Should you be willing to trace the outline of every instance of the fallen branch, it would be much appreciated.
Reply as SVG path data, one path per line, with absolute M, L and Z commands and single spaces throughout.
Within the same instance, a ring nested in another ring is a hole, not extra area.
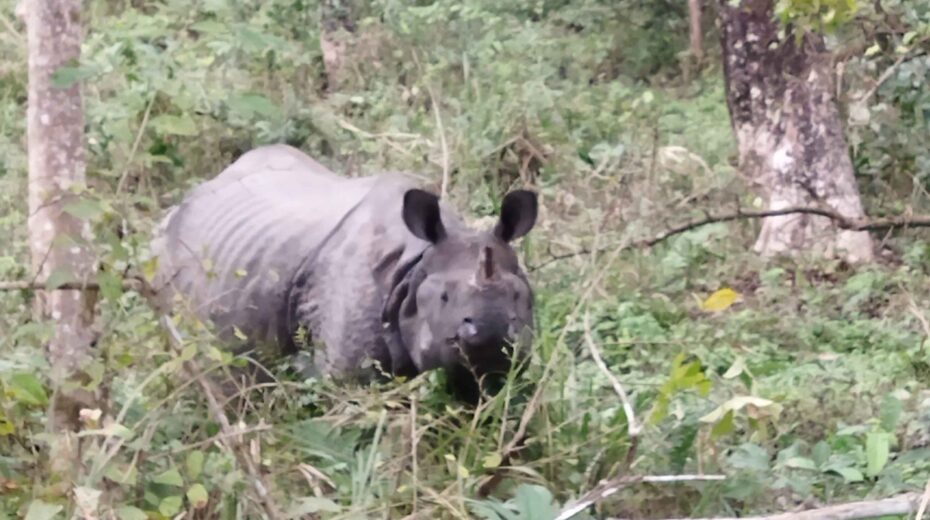
M 709 215 L 702 219 L 691 221 L 664 231 L 652 238 L 633 241 L 626 245 L 625 249 L 647 248 L 652 247 L 672 237 L 707 225 L 740 220 L 760 219 L 779 216 L 798 215 L 811 215 L 824 217 L 833 220 L 838 228 L 851 231 L 884 231 L 902 228 L 911 228 L 930 227 L 930 215 L 909 215 L 872 219 L 867 218 L 857 219 L 848 218 L 833 210 L 810 207 L 791 207 L 776 210 L 754 211 L 746 211 L 739 209 L 730 213 L 719 215 Z M 611 245 L 593 251 L 586 248 L 559 255 L 551 255 L 549 259 L 538 265 L 529 267 L 529 270 L 534 271 L 556 261 L 589 254 L 593 252 L 600 253 L 610 250 Z
M 672 483 L 706 481 L 722 481 L 726 477 L 722 475 L 661 475 L 659 476 L 623 476 L 605 481 L 584 495 L 574 504 L 565 508 L 556 516 L 555 520 L 567 520 L 594 504 L 614 494 L 630 485 L 642 482 L 651 483 Z
M 738 520 L 857 520 L 894 515 L 910 515 L 916 511 L 921 497 L 921 493 L 908 493 L 895 497 L 877 500 L 854 502 L 801 511 L 762 516 L 740 517 Z M 708 518 L 696 520 L 737 520 L 736 518 Z

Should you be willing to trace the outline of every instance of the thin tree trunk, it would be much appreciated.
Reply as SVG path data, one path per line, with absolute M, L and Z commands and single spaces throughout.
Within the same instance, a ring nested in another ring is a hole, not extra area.
M 703 42 L 702 19 L 702 9 L 701 0 L 688 0 L 690 29 L 690 51 L 695 60 L 701 62 L 704 57 Z
M 27 121 L 29 171 L 28 220 L 32 266 L 39 279 L 45 279 L 54 273 L 66 273 L 71 280 L 84 280 L 93 270 L 93 261 L 86 246 L 90 233 L 89 224 L 68 213 L 65 209 L 77 198 L 72 190 L 85 184 L 84 121 L 80 89 L 76 83 L 64 88 L 54 86 L 53 75 L 60 67 L 75 65 L 79 57 L 82 38 L 80 19 L 81 0 L 31 0 L 24 6 L 27 31 L 29 77 Z M 63 383 L 80 377 L 80 368 L 89 357 L 93 338 L 92 325 L 95 294 L 89 291 L 69 290 L 54 290 L 37 294 L 37 311 L 41 317 L 54 319 L 56 326 L 55 334 L 48 346 L 48 355 L 53 372 L 52 376 L 59 388 L 55 396 L 55 406 L 50 420 L 52 429 L 67 429 L 77 427 L 79 408 L 94 406 L 94 398 L 89 392 L 61 388 Z
M 346 61 L 346 56 L 350 41 L 356 28 L 354 22 L 352 7 L 349 0 L 323 0 L 321 7 L 321 21 L 320 42 L 326 75 L 326 91 L 336 91 L 341 87 L 347 78 L 351 67 Z
M 794 206 L 825 206 L 850 219 L 862 218 L 864 214 L 838 111 L 835 104 L 828 53 L 821 35 L 808 33 L 798 40 L 790 29 L 782 40 L 778 37 L 779 28 L 773 12 L 774 0 L 742 0 L 736 7 L 728 0 L 717 0 L 727 98 L 732 123 L 738 142 L 740 169 L 761 195 L 767 208 L 773 210 Z M 873 260 L 872 238 L 865 232 L 838 229 L 828 218 L 812 215 L 765 218 L 754 250 L 766 256 L 804 252 L 825 256 L 838 256 L 854 262 Z

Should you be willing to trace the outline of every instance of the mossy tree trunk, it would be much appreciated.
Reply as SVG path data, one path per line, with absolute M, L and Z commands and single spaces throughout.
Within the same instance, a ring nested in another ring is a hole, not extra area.
M 835 101 L 829 54 L 820 35 L 809 32 L 799 39 L 789 28 L 783 38 L 779 38 L 779 24 L 774 15 L 774 0 L 742 0 L 735 5 L 729 0 L 718 0 L 718 22 L 720 30 L 727 99 L 733 127 L 738 143 L 740 169 L 759 193 L 768 209 L 778 209 L 795 206 L 824 206 L 850 218 L 862 218 L 864 214 L 840 117 Z M 765 219 L 754 250 L 765 256 L 800 253 L 841 257 L 851 262 L 873 260 L 873 243 L 868 233 L 839 230 L 828 218 L 810 215 L 790 215 Z

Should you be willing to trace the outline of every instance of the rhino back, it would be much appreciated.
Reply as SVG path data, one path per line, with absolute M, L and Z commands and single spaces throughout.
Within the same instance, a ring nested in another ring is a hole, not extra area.
M 334 174 L 296 149 L 281 144 L 256 149 L 244 155 L 216 177 L 194 189 L 169 216 L 155 252 L 159 257 L 158 285 L 168 285 L 188 299 L 197 314 L 211 319 L 227 339 L 236 325 L 247 337 L 249 344 L 291 344 L 286 326 L 286 295 L 296 270 L 307 258 L 314 255 L 339 224 L 370 191 L 374 178 L 348 179 Z

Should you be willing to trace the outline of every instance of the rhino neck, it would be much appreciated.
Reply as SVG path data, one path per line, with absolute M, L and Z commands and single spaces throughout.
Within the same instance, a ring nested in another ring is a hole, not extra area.
M 401 304 L 405 301 L 411 286 L 410 282 L 417 270 L 422 260 L 425 249 L 415 250 L 404 259 L 405 248 L 401 248 L 385 257 L 379 267 L 390 264 L 390 269 L 382 269 L 379 277 L 379 268 L 375 270 L 376 280 L 383 284 L 382 294 L 386 295 L 382 306 L 381 321 L 382 338 L 385 350 L 384 356 L 389 358 L 391 372 L 396 376 L 412 377 L 420 373 L 410 356 L 401 334 L 399 326 L 399 313 Z

